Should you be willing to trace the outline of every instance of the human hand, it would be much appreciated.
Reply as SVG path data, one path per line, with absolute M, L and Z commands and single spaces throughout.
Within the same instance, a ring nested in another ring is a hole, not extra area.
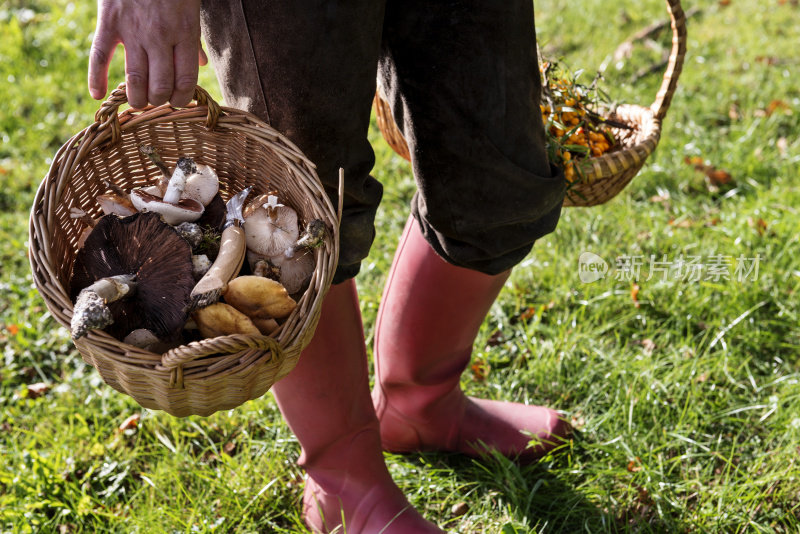
M 128 102 L 133 108 L 143 108 L 148 104 L 159 105 L 169 101 L 174 107 L 186 106 L 191 101 L 197 81 L 199 65 L 206 65 L 207 59 L 200 43 L 200 0 L 98 0 L 97 24 L 90 55 L 88 74 L 89 93 L 97 100 L 103 99 L 107 92 L 109 65 L 117 44 L 123 43 L 125 52 L 125 74 Z

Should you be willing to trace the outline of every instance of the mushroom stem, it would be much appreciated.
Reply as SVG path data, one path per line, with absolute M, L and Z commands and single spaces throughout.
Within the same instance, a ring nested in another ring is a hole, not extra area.
M 178 203 L 185 188 L 188 176 L 196 172 L 196 166 L 194 162 L 191 158 L 180 158 L 177 163 L 175 170 L 169 181 L 166 191 L 163 196 L 163 201 L 167 203 L 174 204 Z
M 299 248 L 316 248 L 322 245 L 327 232 L 327 230 L 323 221 L 319 219 L 312 219 L 306 226 L 305 231 L 299 238 L 294 247 L 295 251 Z
M 89 330 L 103 328 L 113 323 L 113 318 L 107 304 L 120 299 L 132 293 L 136 287 L 135 275 L 117 275 L 98 280 L 81 291 L 77 298 L 71 321 L 71 334 L 74 339 L 78 339 L 86 335 Z
M 253 275 L 272 279 L 278 281 L 280 278 L 281 268 L 272 264 L 267 259 L 263 259 L 256 262 L 253 269 Z
M 108 180 L 104 180 L 103 182 L 106 187 L 114 193 L 122 197 L 126 198 L 130 195 L 121 187 L 115 183 Z
M 142 143 L 139 147 L 140 152 L 148 157 L 155 166 L 161 171 L 162 177 L 158 186 L 163 196 L 168 186 L 168 183 L 171 177 L 171 174 L 166 164 L 164 163 L 155 147 Z
M 78 220 L 86 225 L 90 228 L 92 228 L 96 225 L 97 221 L 92 217 L 88 213 L 81 209 L 73 207 L 74 208 L 70 208 L 70 218 Z
M 246 240 L 244 232 L 241 227 L 235 225 L 227 227 L 222 233 L 219 253 L 210 268 L 195 286 L 191 293 L 192 302 L 189 309 L 193 310 L 207 306 L 218 300 L 230 280 L 234 278 L 240 271 L 244 261 L 246 252 Z

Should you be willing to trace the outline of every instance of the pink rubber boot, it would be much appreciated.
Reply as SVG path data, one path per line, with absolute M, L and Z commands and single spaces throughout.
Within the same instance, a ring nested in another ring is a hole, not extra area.
M 408 219 L 387 281 L 376 324 L 375 356 L 376 382 L 372 395 L 378 417 L 384 449 L 393 452 L 404 452 L 429 450 L 452 451 L 478 456 L 489 450 L 495 450 L 506 456 L 524 461 L 533 460 L 562 442 L 571 427 L 553 410 L 543 407 L 472 398 L 464 395 L 459 384 L 462 372 L 470 362 L 472 346 L 481 324 L 510 273 L 493 276 L 449 264 L 437 255 L 425 240 L 413 218 Z
M 351 280 L 331 287 L 323 303 L 321 317 L 313 339 L 290 374 L 273 386 L 273 391 L 286 421 L 300 442 L 303 451 L 298 462 L 308 474 L 304 495 L 304 517 L 312 531 L 325 533 L 333 531 L 351 534 L 416 534 L 439 533 L 443 532 L 418 514 L 392 480 L 385 464 L 381 448 L 378 423 L 370 397 L 363 331 L 355 284 Z

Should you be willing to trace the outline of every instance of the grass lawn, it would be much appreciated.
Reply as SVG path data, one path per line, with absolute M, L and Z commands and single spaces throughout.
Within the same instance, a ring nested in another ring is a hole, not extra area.
M 800 168 L 799 8 L 796 0 L 695 1 L 683 7 L 693 9 L 685 68 L 657 150 L 635 181 L 610 204 L 589 209 L 565 208 L 557 231 L 541 240 L 515 270 L 485 322 L 475 346 L 476 368 L 463 374 L 462 385 L 470 394 L 549 405 L 563 410 L 579 430 L 567 447 L 526 468 L 495 457 L 477 461 L 446 454 L 386 455 L 392 474 L 417 508 L 451 533 L 593 532 L 799 532 L 800 526 L 800 193 L 796 169 Z M 0 532 L 304 532 L 299 510 L 303 474 L 294 464 L 300 449 L 269 395 L 226 413 L 182 419 L 146 410 L 105 384 L 74 348 L 67 332 L 50 317 L 32 283 L 26 256 L 28 208 L 58 146 L 92 121 L 98 105 L 84 88 L 95 4 L 11 0 L 0 5 L 0 348 Z M 603 66 L 605 90 L 617 101 L 650 105 L 660 81 L 660 71 L 647 72 L 669 44 L 668 31 L 636 45 L 630 57 L 614 58 L 615 48 L 637 31 L 666 16 L 663 2 L 537 1 L 537 30 L 543 51 L 590 76 Z M 369 343 L 383 284 L 414 188 L 409 166 L 390 151 L 374 126 L 370 133 L 376 153 L 375 176 L 386 185 L 385 199 L 378 216 L 379 236 L 357 279 Z M 588 250 L 608 262 L 611 273 L 594 283 L 581 283 L 578 257 Z M 716 186 L 692 162 L 730 173 L 731 182 Z M 681 258 L 703 267 L 693 279 L 675 270 Z M 211 69 L 203 70 L 200 83 L 220 97 Z M 621 267 L 642 262 L 636 287 Z M 112 65 L 112 85 L 123 78 L 120 53 Z M 758 257 L 758 272 L 736 272 L 737 267 L 752 267 Z M 139 416 L 138 424 L 120 427 L 130 416 Z

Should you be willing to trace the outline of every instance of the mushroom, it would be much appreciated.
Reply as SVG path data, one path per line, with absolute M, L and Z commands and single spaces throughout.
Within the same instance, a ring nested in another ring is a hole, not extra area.
M 117 194 L 119 193 L 112 192 L 96 196 L 96 200 L 105 214 L 108 215 L 112 214 L 123 217 L 135 214 L 137 210 L 128 196 Z
M 297 250 L 301 248 L 317 248 L 322 245 L 327 234 L 327 229 L 323 221 L 319 219 L 312 219 L 306 226 L 304 233 L 302 234 L 294 245 L 293 249 Z
M 224 228 L 226 220 L 226 203 L 218 192 L 205 207 L 203 214 L 196 222 L 200 226 L 209 228 L 217 232 L 221 232 Z
M 162 178 L 157 186 L 154 186 L 159 190 L 157 196 L 163 196 L 166 191 L 171 174 L 166 164 L 164 163 L 155 147 L 141 143 L 139 147 L 140 152 L 148 157 L 151 161 L 160 171 L 162 175 Z
M 203 205 L 194 200 L 188 199 L 179 200 L 177 203 L 168 203 L 158 196 L 148 193 L 141 189 L 131 191 L 131 200 L 133 204 L 139 212 L 153 212 L 161 215 L 167 224 L 175 225 L 185 222 L 192 222 L 197 220 L 202 216 L 203 210 Z
M 300 249 L 292 251 L 287 254 L 276 256 L 270 259 L 272 263 L 280 268 L 279 282 L 285 287 L 289 294 L 293 295 L 302 291 L 309 282 L 314 271 L 315 261 L 313 254 L 307 250 Z
M 203 239 L 203 231 L 199 224 L 188 222 L 184 222 L 175 226 L 176 231 L 188 242 L 193 250 L 200 245 Z
M 242 206 L 251 189 L 248 187 L 230 199 L 227 204 L 228 208 L 226 226 L 221 235 L 219 251 L 210 269 L 196 285 L 191 292 L 191 309 L 201 308 L 217 301 L 228 283 L 232 279 L 238 274 L 242 267 L 246 252 L 246 244 L 245 233 L 241 227 L 242 219 Z
M 280 268 L 264 257 L 248 251 L 247 258 L 253 275 L 269 278 L 276 281 L 280 280 Z
M 185 188 L 181 198 L 190 198 L 196 200 L 206 206 L 212 201 L 217 194 L 219 189 L 219 182 L 217 174 L 210 166 L 201 164 L 196 166 L 196 172 L 191 175 L 186 179 Z
M 88 213 L 81 209 L 73 206 L 70 210 L 70 218 L 78 220 L 86 225 L 79 237 L 77 244 L 78 248 L 82 247 L 94 227 L 98 222 L 88 214 Z
M 166 190 L 163 196 L 163 201 L 174 205 L 180 200 L 184 192 L 188 176 L 196 172 L 197 168 L 196 164 L 191 158 L 183 157 L 178 160 L 174 171 L 170 179 Z
M 193 255 L 192 258 L 193 265 L 192 272 L 193 278 L 197 280 L 201 279 L 208 271 L 211 268 L 212 264 L 207 255 L 203 254 L 199 255 Z
M 276 320 L 271 318 L 261 319 L 250 319 L 262 335 L 269 335 L 273 333 L 279 326 Z
M 86 304 L 80 307 L 76 304 L 73 314 L 73 337 L 80 338 L 88 329 L 105 328 L 108 333 L 120 339 L 137 328 L 148 328 L 161 340 L 169 341 L 179 334 L 186 320 L 190 293 L 194 284 L 190 246 L 172 227 L 162 222 L 157 214 L 139 213 L 128 217 L 106 216 L 101 218 L 76 255 L 70 285 L 71 298 L 76 301 L 85 289 L 82 299 Z M 103 326 L 93 326 L 104 322 L 109 315 L 113 322 Z
M 247 316 L 228 304 L 217 302 L 201 309 L 196 310 L 192 315 L 202 335 L 207 338 L 237 334 L 260 335 L 260 331 Z
M 202 216 L 204 209 L 203 205 L 194 199 L 182 199 L 181 195 L 185 188 L 187 177 L 196 170 L 196 166 L 191 158 L 180 158 L 162 198 L 143 189 L 132 190 L 130 197 L 134 207 L 141 212 L 155 212 L 161 214 L 165 222 L 174 225 L 184 222 L 192 222 L 197 220 Z
M 247 248 L 254 252 L 268 257 L 272 257 L 283 253 L 289 248 L 294 246 L 299 236 L 299 231 L 296 212 L 292 208 L 279 203 L 276 195 L 268 195 L 266 201 L 261 197 L 249 205 L 245 217 L 244 227 L 247 240 Z
M 289 295 L 286 288 L 280 283 L 270 279 L 258 276 L 249 275 L 238 277 L 230 281 L 224 293 L 225 301 L 232 306 L 252 319 L 265 319 L 269 318 L 282 319 L 287 317 L 296 308 L 296 303 Z
M 166 352 L 180 345 L 182 340 L 178 339 L 169 342 L 165 342 L 156 337 L 154 333 L 149 330 L 144 328 L 140 328 L 133 331 L 124 338 L 123 342 L 145 350 L 159 354 Z
M 140 328 L 129 333 L 123 340 L 124 343 L 129 344 L 142 349 L 148 350 L 160 341 L 156 335 L 151 331 L 144 328 Z

